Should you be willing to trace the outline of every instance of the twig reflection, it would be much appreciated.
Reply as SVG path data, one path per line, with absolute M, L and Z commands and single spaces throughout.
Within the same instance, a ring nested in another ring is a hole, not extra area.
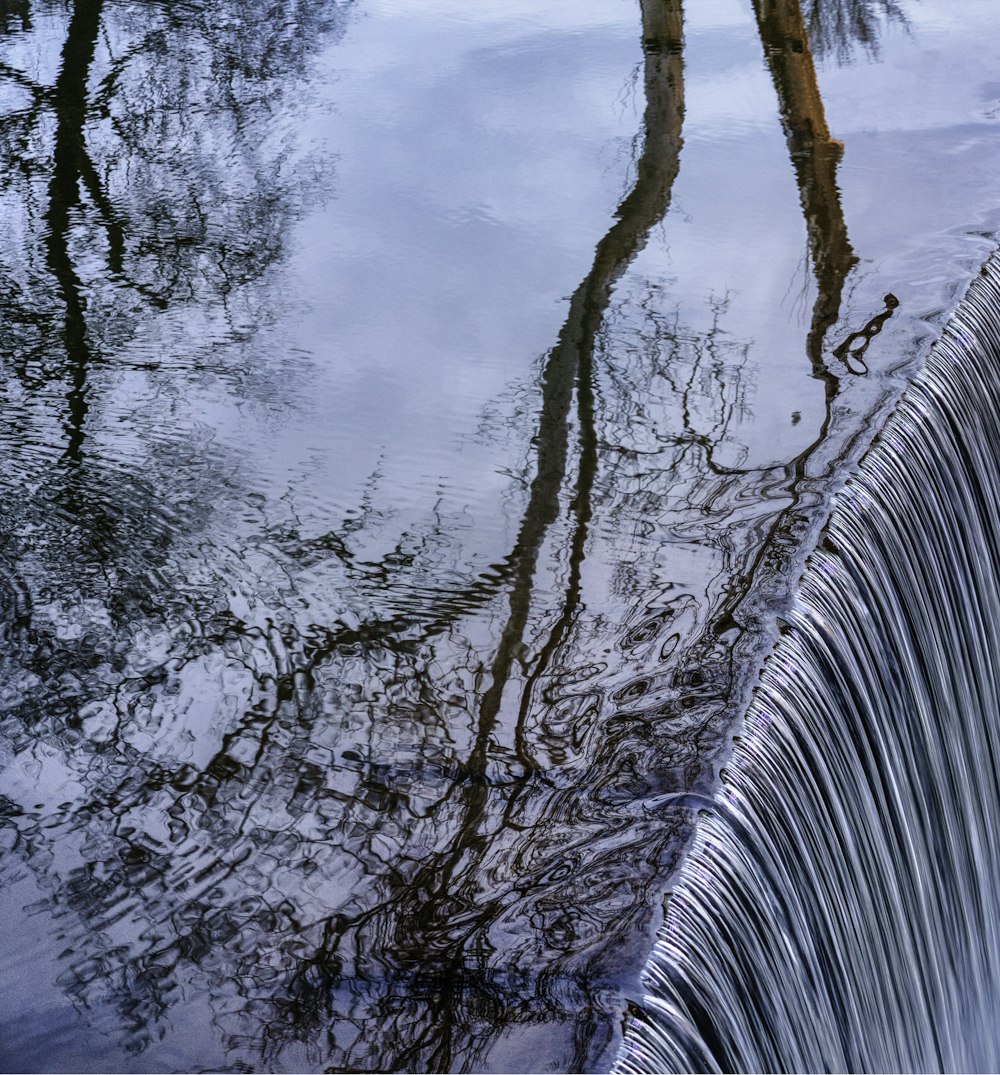
M 41 115 L 55 116 L 53 159 L 36 152 L 25 166 L 46 177 L 46 206 L 32 228 L 44 237 L 44 298 L 33 307 L 23 286 L 4 332 L 21 355 L 9 392 L 60 392 L 61 467 L 78 474 L 80 496 L 26 509 L 8 528 L 9 589 L 21 616 L 4 731 L 24 765 L 62 765 L 76 791 L 70 808 L 2 800 L 13 857 L 29 864 L 69 945 L 62 985 L 85 1009 L 109 1002 L 120 1015 L 123 1048 L 140 1051 L 206 996 L 224 1062 L 360 1070 L 510 1070 L 544 1057 L 568 1071 L 592 1068 L 616 1031 L 621 990 L 641 965 L 661 883 L 681 851 L 691 809 L 679 793 L 706 787 L 772 593 L 807 527 L 843 372 L 825 351 L 854 261 L 835 179 L 840 150 L 827 128 L 802 14 L 795 2 L 757 0 L 754 7 L 799 190 L 818 293 L 804 351 L 825 392 L 826 414 L 815 440 L 793 458 L 752 467 L 738 435 L 751 403 L 750 345 L 727 332 L 728 295 L 713 298 L 709 329 L 695 332 L 634 266 L 654 227 L 665 218 L 680 165 L 684 102 L 681 0 L 641 0 L 644 108 L 634 184 L 600 243 L 539 375 L 532 464 L 512 551 L 477 572 L 437 504 L 424 531 L 399 534 L 379 553 L 363 552 L 366 536 L 390 532 L 376 472 L 357 511 L 326 532 L 310 534 L 293 514 L 246 507 L 254 525 L 202 565 L 197 537 L 226 481 L 226 460 L 211 443 L 153 445 L 140 454 L 148 475 L 114 469 L 86 437 L 99 395 L 124 368 L 104 369 L 124 337 L 181 305 L 207 301 L 231 342 L 254 331 L 252 285 L 280 258 L 296 195 L 279 182 L 280 162 L 254 157 L 253 125 L 266 119 L 269 97 L 323 37 L 322 5 L 296 7 L 278 28 L 251 18 L 243 5 L 107 5 L 75 0 L 53 88 L 19 75 L 31 107 L 4 131 L 7 148 L 26 146 Z M 82 214 L 114 284 L 91 306 L 73 227 Z M 190 76 L 178 56 L 204 75 L 202 108 L 178 109 L 168 98 Z M 229 13 L 242 30 L 213 53 L 206 24 Z M 163 166 L 164 144 L 199 157 L 186 171 Z M 616 531 L 604 559 L 595 553 L 602 526 Z M 684 561 L 698 561 L 701 590 L 684 580 Z M 31 473 L 55 482 L 48 456 Z M 233 158 L 250 162 L 235 178 L 226 171 Z M 110 42 L 97 70 L 101 29 Z M 41 360 L 56 339 L 59 362 Z

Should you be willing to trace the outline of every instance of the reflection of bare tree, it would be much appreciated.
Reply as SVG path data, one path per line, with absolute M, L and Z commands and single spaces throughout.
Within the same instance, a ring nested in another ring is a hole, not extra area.
M 406 948 L 424 961 L 424 973 L 436 981 L 433 1021 L 393 1062 L 391 1067 L 427 1066 L 449 1071 L 457 1064 L 466 1070 L 483 1062 L 485 1042 L 476 1041 L 481 1034 L 493 1039 L 507 1030 L 501 1012 L 512 1002 L 506 988 L 487 1006 L 488 1018 L 483 1019 L 484 989 L 497 972 L 491 967 L 489 934 L 524 878 L 515 873 L 503 881 L 489 867 L 499 845 L 509 845 L 508 824 L 496 830 L 497 810 L 515 818 L 533 793 L 534 766 L 526 747 L 524 723 L 531 705 L 531 689 L 571 623 L 579 597 L 580 574 L 591 511 L 590 499 L 597 466 L 592 367 L 595 343 L 615 282 L 645 243 L 650 229 L 664 216 L 678 167 L 683 110 L 681 44 L 682 15 L 679 0 L 649 0 L 641 4 L 646 94 L 643 149 L 637 164 L 635 186 L 617 210 L 617 222 L 597 247 L 592 269 L 570 300 L 569 313 L 558 342 L 546 359 L 541 380 L 542 406 L 536 440 L 537 464 L 515 549 L 509 590 L 509 611 L 479 706 L 474 743 L 466 764 L 457 832 L 444 853 L 435 854 L 408 884 L 394 913 L 408 923 Z M 570 405 L 576 393 L 579 443 L 565 604 L 533 662 L 526 655 L 524 637 L 531 611 L 533 582 L 545 533 L 557 518 L 566 475 Z M 515 700 L 514 767 L 497 785 L 489 766 L 506 764 L 496 756 L 499 718 L 515 664 L 532 667 Z M 591 1034 L 575 1034 L 573 1066 L 584 1064 L 594 1045 Z M 551 974 L 544 949 L 532 953 L 533 974 Z M 494 873 L 489 897 L 482 890 L 484 874 Z M 509 952 L 501 953 L 507 967 L 516 966 Z M 397 923 L 398 944 L 403 945 L 403 931 Z M 431 953 L 447 952 L 441 964 Z M 543 890 L 542 899 L 552 901 L 552 892 Z M 547 945 L 558 954 L 563 944 Z
M 843 147 L 830 137 L 799 0 L 755 0 L 754 9 L 762 42 L 778 96 L 779 107 L 805 215 L 810 256 L 818 290 L 805 348 L 815 377 L 824 383 L 826 414 L 815 439 L 789 461 L 758 475 L 760 503 L 788 501 L 779 511 L 764 511 L 762 530 L 747 544 L 751 554 L 739 568 L 731 564 L 726 572 L 727 591 L 707 632 L 684 654 L 684 662 L 693 670 L 700 664 L 717 669 L 724 686 L 720 696 L 731 699 L 738 697 L 741 676 L 760 659 L 754 656 L 769 609 L 787 592 L 791 563 L 814 521 L 808 506 L 816 499 L 826 471 L 819 461 L 833 443 L 843 458 L 850 455 L 862 430 L 847 435 L 836 428 L 845 421 L 836 404 L 841 388 L 841 371 L 825 359 L 825 336 L 838 319 L 845 280 L 856 260 L 847 235 L 835 173 Z M 835 467 L 835 459 L 827 459 L 824 467 Z M 728 656 L 720 663 L 717 655 L 728 650 Z M 688 675 L 704 676 L 695 669 Z M 831 352 L 839 358 L 839 347 Z
M 324 1018 L 337 1021 L 341 1040 L 335 1052 L 359 1064 L 394 1065 L 470 1066 L 508 1026 L 559 1016 L 575 1026 L 573 1051 L 583 1059 L 594 1046 L 587 973 L 556 922 L 543 928 L 526 964 L 488 939 L 506 917 L 534 933 L 553 917 L 552 851 L 545 852 L 549 801 L 567 796 L 561 780 L 495 756 L 503 702 L 523 663 L 538 557 L 565 493 L 573 397 L 579 428 L 567 605 L 541 654 L 552 652 L 573 617 L 596 464 L 591 380 L 594 343 L 615 282 L 665 211 L 677 165 L 681 113 L 679 5 L 648 3 L 642 8 L 647 97 L 645 140 L 635 187 L 620 208 L 618 221 L 597 249 L 593 269 L 572 299 L 566 325 L 544 368 L 536 472 L 515 549 L 482 583 L 425 593 L 409 615 L 330 627 L 255 629 L 222 608 L 196 618 L 199 640 L 168 673 L 158 663 L 121 683 L 112 704 L 79 707 L 96 743 L 86 784 L 94 790 L 79 815 L 102 820 L 71 831 L 85 866 L 52 893 L 56 906 L 89 922 L 69 982 L 81 999 L 111 992 L 137 1043 L 149 1040 L 180 982 L 212 978 L 211 962 L 222 957 L 245 999 L 244 1013 L 267 1051 L 313 1033 Z M 244 714 L 229 724 L 214 754 L 195 768 L 178 765 L 165 746 L 144 755 L 133 743 L 140 714 L 144 733 L 169 733 L 166 709 L 212 674 L 243 681 Z M 324 540 L 280 536 L 298 571 L 314 566 L 373 596 L 368 584 L 416 586 L 431 544 L 442 550 L 443 529 L 397 549 L 380 563 L 359 563 L 346 528 Z M 286 889 L 273 864 L 284 859 L 302 881 L 337 829 L 343 832 L 340 870 L 359 879 L 333 917 L 294 883 Z M 458 635 L 456 618 L 491 600 L 503 585 L 510 610 L 490 669 L 474 664 L 475 647 Z M 351 720 L 352 711 L 409 728 L 415 751 L 410 768 L 398 743 L 387 766 L 377 761 L 385 745 Z M 361 733 L 349 750 L 321 746 L 312 727 L 332 701 L 333 691 L 346 711 L 339 738 Z M 569 995 L 548 992 L 567 950 L 576 960 Z M 108 931 L 163 939 L 130 945 L 118 966 Z M 466 702 L 487 677 L 474 722 L 463 737 Z M 28 818 L 21 833 L 29 857 L 37 855 L 39 832 Z M 380 1026 L 379 1060 L 367 1059 L 373 1022 Z M 306 815 L 320 830 L 296 836 L 294 818 Z M 266 1034 L 251 1013 L 267 999 Z M 376 683 L 391 694 L 391 709 L 372 692 Z M 505 836 L 536 828 L 538 840 Z M 155 836 L 157 818 L 170 818 L 163 836 Z M 177 888 L 192 890 L 179 901 L 166 895 Z M 350 1024 L 366 1029 L 352 1043 Z M 497 825 L 506 813 L 523 821 Z
M 78 457 L 90 388 L 86 383 L 105 346 L 119 346 L 157 313 L 193 298 L 219 308 L 234 330 L 240 317 L 239 286 L 259 277 L 280 253 L 280 238 L 298 201 L 282 148 L 264 144 L 265 122 L 283 96 L 278 78 L 290 69 L 305 69 L 308 55 L 334 23 L 318 8 L 268 25 L 250 8 L 232 4 L 221 23 L 200 5 L 117 7 L 109 15 L 100 1 L 70 4 L 55 83 L 46 87 L 31 74 L 30 48 L 19 67 L 17 50 L 0 68 L 0 77 L 29 95 L 28 106 L 3 117 L 3 175 L 9 207 L 25 231 L 38 228 L 43 238 L 46 275 L 28 246 L 8 266 L 15 290 L 4 297 L 6 345 L 27 384 L 55 374 L 44 352 L 65 354 L 67 392 L 67 454 Z M 53 12 L 46 9 L 40 36 L 54 35 Z M 54 325 L 48 297 L 58 297 L 64 316 Z M 40 221 L 34 214 L 41 185 L 45 188 Z M 52 128 L 51 155 L 42 133 Z M 59 347 L 48 333 L 59 330 Z M 212 115 L 211 131 L 201 117 Z
M 123 1047 L 138 1050 L 209 1019 L 215 1054 L 198 1059 L 207 1066 L 332 1067 L 342 1070 L 469 1070 L 596 1066 L 618 1023 L 620 990 L 641 964 L 658 888 L 672 861 L 739 685 L 763 590 L 794 549 L 814 487 L 808 469 L 829 433 L 837 383 L 821 356 L 852 258 L 835 186 L 836 161 L 800 22 L 762 2 L 757 9 L 796 171 L 819 292 L 806 352 L 827 385 L 828 418 L 814 443 L 790 461 L 749 467 L 736 428 L 748 405 L 747 344 L 726 334 L 727 298 L 715 299 L 708 331 L 693 332 L 653 288 L 622 280 L 667 209 L 679 165 L 683 105 L 681 0 L 642 0 L 644 134 L 633 185 L 571 301 L 561 334 L 541 366 L 533 469 L 512 552 L 484 569 L 471 568 L 453 519 L 435 506 L 425 527 L 397 534 L 376 473 L 357 511 L 321 534 L 274 505 L 244 506 L 232 547 L 216 546 L 205 564 L 193 536 L 234 502 L 210 444 L 143 444 L 144 476 L 112 466 L 89 431 L 111 399 L 123 345 L 190 306 L 232 345 L 260 326 L 248 313 L 296 205 L 282 154 L 260 158 L 259 137 L 279 88 L 325 32 L 321 5 L 302 4 L 272 24 L 247 4 L 106 7 L 78 0 L 70 12 L 56 87 L 23 82 L 31 104 L 4 136 L 17 141 L 41 115 L 55 117 L 55 156 L 30 159 L 43 195 L 44 263 L 33 268 L 43 298 L 31 304 L 25 282 L 7 322 L 19 376 L 48 405 L 27 412 L 60 443 L 33 471 L 51 495 L 15 523 L 13 589 L 30 597 L 3 729 L 30 777 L 76 788 L 71 811 L 26 796 L 1 803 L 18 855 L 35 869 L 58 927 L 70 938 L 62 985 L 85 1007 L 117 1011 Z M 682 579 L 672 557 L 702 557 L 702 590 Z M 154 369 L 145 418 L 170 395 L 171 378 Z M 600 529 L 618 526 L 611 555 L 599 561 Z M 83 536 L 59 565 L 67 531 Z M 22 535 L 41 531 L 32 560 Z
M 891 20 L 906 25 L 906 16 L 897 0 L 802 0 L 811 42 L 820 55 L 835 53 L 841 61 L 848 59 L 855 44 L 870 53 L 877 55 L 879 32 L 883 23 Z
M 125 815 L 156 796 L 149 784 L 163 770 L 132 741 L 137 734 L 157 736 L 178 683 L 174 668 L 204 669 L 208 651 L 238 650 L 254 628 L 231 610 L 220 588 L 239 560 L 223 550 L 211 567 L 198 556 L 197 536 L 214 510 L 232 509 L 234 464 L 194 425 L 174 425 L 177 399 L 218 372 L 239 381 L 242 344 L 264 318 L 267 304 L 248 292 L 280 254 L 280 239 L 297 207 L 302 178 L 288 174 L 282 148 L 262 144 L 259 127 L 307 66 L 311 53 L 338 31 L 343 13 L 333 5 L 310 5 L 295 18 L 273 19 L 254 5 L 115 5 L 79 0 L 68 5 L 4 5 L 3 24 L 21 35 L 1 42 L 0 79 L 21 94 L 22 105 L 0 118 L 0 194 L 7 227 L 0 250 L 5 276 L 0 339 L 5 365 L 0 440 L 7 476 L 2 513 L 5 608 L 3 735 L 7 788 L 20 770 L 33 780 L 39 757 L 63 754 L 81 783 L 80 812 L 45 833 L 9 799 L 9 815 L 24 827 L 19 846 L 52 895 L 52 905 L 80 916 L 94 967 L 116 965 L 101 918 L 105 895 L 139 890 L 152 877 L 145 858 L 165 866 L 170 846 L 131 830 Z M 40 74 L 35 49 L 58 59 L 54 82 Z M 187 367 L 174 354 L 179 336 L 197 356 Z M 139 989 L 122 1003 L 142 1020 Z M 68 874 L 53 866 L 53 850 L 71 865 Z
M 145 418 L 183 390 L 177 382 L 206 375 L 197 368 L 159 378 L 160 367 L 177 372 L 170 353 L 181 321 L 216 354 L 247 335 L 246 284 L 260 277 L 280 253 L 280 237 L 295 209 L 296 195 L 280 152 L 261 145 L 260 125 L 282 96 L 281 71 L 305 68 L 309 53 L 335 25 L 326 11 L 272 23 L 248 7 L 230 4 L 223 19 L 201 6 L 116 5 L 79 0 L 65 10 L 40 4 L 33 23 L 29 5 L 16 5 L 23 36 L 5 43 L 0 78 L 26 96 L 25 106 L 4 116 L 0 128 L 4 212 L 11 224 L 3 253 L 8 286 L 2 300 L 1 346 L 17 376 L 3 384 L 9 443 L 52 514 L 32 539 L 35 546 L 64 544 L 51 569 L 58 576 L 71 549 L 79 579 L 121 552 L 114 535 L 126 518 L 176 516 L 180 498 L 169 466 L 177 462 L 161 435 L 133 422 L 138 444 L 148 440 L 148 465 L 165 456 L 160 489 L 137 469 L 100 456 L 87 460 L 84 447 L 92 409 L 122 407 L 115 395 L 123 385 L 133 414 Z M 34 71 L 32 43 L 47 47 L 61 34 L 56 81 L 47 86 Z M 63 428 L 62 462 L 49 458 L 55 422 Z M 59 518 L 70 518 L 71 536 L 48 533 Z M 139 338 L 134 357 L 124 347 Z

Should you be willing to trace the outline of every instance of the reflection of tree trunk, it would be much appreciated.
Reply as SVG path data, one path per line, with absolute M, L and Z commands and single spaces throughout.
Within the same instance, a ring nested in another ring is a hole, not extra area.
M 679 165 L 684 108 L 682 43 L 683 17 L 681 0 L 645 0 L 641 5 L 646 107 L 643 120 L 644 148 L 636 163 L 636 184 L 617 210 L 618 222 L 597 247 L 593 267 L 574 295 L 569 315 L 556 350 L 574 340 L 578 373 L 577 400 L 580 446 L 580 469 L 572 506 L 576 522 L 571 542 L 566 597 L 562 612 L 539 655 L 522 698 L 518 732 L 518 753 L 525 754 L 520 735 L 531 697 L 531 687 L 541 675 L 571 625 L 579 600 L 580 578 L 591 512 L 590 500 L 597 469 L 597 453 L 592 366 L 595 341 L 615 283 L 646 243 L 651 228 L 666 215 Z
M 597 467 L 597 440 L 594 420 L 593 357 L 595 343 L 616 282 L 648 240 L 650 230 L 666 213 L 679 164 L 683 110 L 681 0 L 641 0 L 646 100 L 643 150 L 637 162 L 635 185 L 616 210 L 617 221 L 597 246 L 591 270 L 574 293 L 559 339 L 547 357 L 541 378 L 542 400 L 537 436 L 537 467 L 511 561 L 513 567 L 508 616 L 491 669 L 491 682 L 481 701 L 475 746 L 469 760 L 462 804 L 464 821 L 447 855 L 425 871 L 430 890 L 415 914 L 424 952 L 443 948 L 427 938 L 448 932 L 454 980 L 460 980 L 469 953 L 455 943 L 454 899 L 459 875 L 475 890 L 472 862 L 479 860 L 490 842 L 480 831 L 492 793 L 484 775 L 503 697 L 521 647 L 532 603 L 532 591 L 539 553 L 550 524 L 558 518 L 569 450 L 569 426 L 575 389 L 579 424 L 579 471 L 571 507 L 575 522 L 570 548 L 570 564 L 565 606 L 550 639 L 537 662 L 534 677 L 555 648 L 572 619 L 579 597 L 579 580 L 591 511 L 590 500 Z M 435 1070 L 449 1070 L 454 1060 L 447 1012 L 438 1012 L 441 1033 L 430 1061 Z M 491 913 L 487 907 L 479 907 L 470 932 Z
M 808 244 L 818 291 L 806 346 L 814 377 L 824 382 L 825 413 L 817 436 L 783 467 L 785 484 L 781 494 L 789 499 L 788 505 L 774 516 L 747 564 L 741 567 L 713 615 L 709 628 L 689 646 L 681 667 L 695 670 L 721 659 L 721 692 L 732 709 L 739 685 L 738 665 L 741 657 L 757 662 L 761 654 L 753 647 L 763 639 L 760 587 L 769 579 L 783 578 L 793 550 L 800 548 L 809 528 L 810 512 L 804 506 L 816 492 L 807 467 L 828 438 L 841 379 L 824 362 L 823 345 L 826 333 L 838 319 L 844 283 L 857 260 L 850 245 L 835 174 L 844 147 L 830 136 L 799 0 L 753 0 L 759 31 L 779 101 L 779 108 L 807 225 Z M 847 457 L 862 434 L 862 426 L 844 445 L 841 458 Z M 777 481 L 768 494 L 777 500 L 781 486 Z M 766 615 L 772 615 L 774 594 L 766 599 L 771 606 Z M 717 724 L 710 724 L 710 735 L 717 735 Z
M 824 337 L 839 315 L 842 293 L 847 275 L 857 260 L 848 239 L 835 173 L 844 147 L 831 138 L 820 93 L 807 32 L 798 0 L 753 0 L 760 35 L 778 97 L 781 117 L 797 181 L 807 225 L 809 247 L 818 290 L 811 326 L 807 339 L 807 350 L 815 375 L 826 378 L 822 350 Z
M 53 96 L 56 124 L 53 171 L 49 187 L 49 203 L 45 218 L 48 230 L 45 239 L 47 264 L 57 283 L 65 308 L 64 339 L 70 374 L 70 387 L 67 394 L 68 414 L 65 427 L 69 436 L 65 456 L 74 463 L 81 460 L 87 409 L 87 381 L 91 357 L 87 340 L 85 310 L 81 284 L 69 252 L 69 236 L 72 210 L 80 202 L 80 181 L 86 156 L 85 133 L 87 86 L 102 14 L 103 0 L 77 0 L 74 6 L 61 56 L 61 65 Z
M 682 0 L 643 0 L 642 12 L 646 105 L 643 122 L 644 142 L 633 188 L 618 207 L 617 222 L 597 245 L 593 266 L 571 298 L 569 311 L 558 341 L 547 358 L 542 378 L 542 408 L 536 440 L 538 465 L 513 555 L 517 568 L 511 590 L 509 618 L 492 669 L 492 682 L 481 705 L 479 752 L 485 751 L 515 654 L 519 650 L 530 607 L 533 579 L 541 544 L 549 525 L 557 518 L 568 453 L 568 430 L 574 387 L 577 391 L 581 461 L 573 504 L 577 522 L 571 546 L 570 606 L 574 604 L 590 511 L 590 495 L 597 467 L 596 432 L 594 426 L 592 368 L 594 346 L 616 282 L 647 241 L 650 230 L 665 215 L 679 164 L 683 113 Z

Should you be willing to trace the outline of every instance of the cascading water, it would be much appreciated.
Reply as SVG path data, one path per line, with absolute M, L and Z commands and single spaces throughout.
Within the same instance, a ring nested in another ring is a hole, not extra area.
M 694 843 L 670 897 L 656 949 L 647 968 L 645 1010 L 634 1011 L 616 1071 L 996 1071 L 1000 1065 L 1000 794 L 1000 665 L 995 652 L 1000 624 L 1000 514 L 996 497 L 1000 458 L 1000 257 L 994 256 L 974 282 L 926 364 L 840 498 L 733 750 L 716 807 L 703 813 Z

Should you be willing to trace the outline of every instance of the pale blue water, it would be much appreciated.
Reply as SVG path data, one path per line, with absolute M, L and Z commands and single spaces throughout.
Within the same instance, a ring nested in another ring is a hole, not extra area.
M 831 499 L 920 363 L 967 282 L 995 245 L 999 106 L 994 3 L 834 0 L 804 4 L 811 44 L 767 8 L 729 0 L 451 5 L 428 3 L 21 3 L 0 8 L 0 358 L 0 662 L 0 857 L 2 1062 L 7 1070 L 570 1071 L 609 1068 L 692 823 L 689 794 L 712 794 L 717 766 Z

